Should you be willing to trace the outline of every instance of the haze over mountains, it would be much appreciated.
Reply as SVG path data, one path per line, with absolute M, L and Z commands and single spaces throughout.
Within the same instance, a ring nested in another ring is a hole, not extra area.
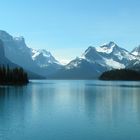
M 91 46 L 87 48 L 83 54 L 79 57 L 76 58 L 64 66 L 57 60 L 55 58 L 51 53 L 44 49 L 42 50 L 38 50 L 30 48 L 27 46 L 23 37 L 12 37 L 11 35 L 4 31 L 0 30 L 0 40 L 1 40 L 0 44 L 2 44 L 0 48 L 0 64 L 9 64 L 10 66 L 14 66 L 18 65 L 22 67 L 27 70 L 47 78 L 60 79 L 88 79 L 97 78 L 105 71 L 113 69 L 117 69 L 126 68 L 135 69 L 139 71 L 140 71 L 140 46 L 137 47 L 131 52 L 119 47 L 118 45 L 113 42 L 110 42 L 101 46 L 96 48 Z M 5 55 L 4 53 L 5 50 Z

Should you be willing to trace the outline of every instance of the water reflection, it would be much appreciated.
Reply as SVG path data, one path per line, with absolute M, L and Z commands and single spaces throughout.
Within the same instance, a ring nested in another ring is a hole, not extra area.
M 24 121 L 25 106 L 24 94 L 24 90 L 26 90 L 26 87 L 1 87 L 0 90 L 0 138 L 5 139 L 7 139 L 7 132 L 11 132 L 9 133 L 14 134 L 20 132 L 21 132 L 21 128 L 23 128 L 24 123 L 19 123 Z M 12 126 L 14 127 L 11 127 Z
M 38 139 L 45 140 L 46 138 L 51 139 L 72 139 L 70 140 L 79 139 L 112 139 L 123 139 L 129 138 L 132 134 L 134 139 L 138 139 L 140 138 L 138 130 L 140 129 L 140 82 L 110 82 L 88 81 L 36 81 L 31 83 L 27 86 L 21 87 L 0 87 L 0 139 L 13 139 L 17 140 L 32 139 L 36 140 Z
M 136 82 L 133 83 L 129 83 L 132 85 L 127 85 L 121 86 L 125 83 L 121 83 L 121 85 L 116 84 L 117 85 L 110 85 L 113 83 L 105 83 L 105 85 L 103 85 L 101 84 L 100 86 L 96 84 L 86 84 L 85 88 L 84 89 L 85 108 L 86 114 L 88 114 L 91 120 L 92 119 L 96 119 L 96 121 L 98 120 L 97 117 L 100 117 L 99 121 L 106 119 L 107 122 L 111 123 L 119 123 L 116 121 L 120 121 L 120 118 L 124 120 L 121 121 L 131 121 L 129 116 L 130 114 L 132 121 L 136 119 L 137 119 L 137 122 L 140 122 L 140 84 L 139 86 L 140 83 L 134 83 Z M 127 119 L 127 118 L 130 119 L 128 120 Z

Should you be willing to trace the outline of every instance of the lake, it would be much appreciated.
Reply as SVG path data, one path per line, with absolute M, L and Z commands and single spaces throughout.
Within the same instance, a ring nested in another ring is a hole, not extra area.
M 19 87 L 7 87 L 1 86 L 0 89 L 0 140 L 140 140 L 140 82 L 128 82 L 116 81 L 118 82 L 91 80 L 47 80 L 33 80 L 27 86 Z

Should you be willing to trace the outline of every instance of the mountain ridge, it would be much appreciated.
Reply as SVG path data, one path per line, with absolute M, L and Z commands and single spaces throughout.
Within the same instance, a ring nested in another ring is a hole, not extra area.
M 24 68 L 25 69 L 35 73 L 38 74 L 43 75 L 41 76 L 45 77 L 50 74 L 56 71 L 61 67 L 61 64 L 53 57 L 51 53 L 49 53 L 49 57 L 48 57 L 45 55 L 40 55 L 40 57 L 33 57 L 33 49 L 28 47 L 25 42 L 25 41 L 24 37 L 14 37 L 9 34 L 6 32 L 2 30 L 0 30 L 0 39 L 3 41 L 4 45 L 5 52 L 5 56 L 14 63 Z M 40 62 L 42 63 L 39 63 L 40 59 L 43 60 L 45 61 Z M 34 50 L 34 51 L 39 52 L 38 50 Z M 41 51 L 44 52 L 44 51 L 45 50 Z M 57 62 L 59 63 L 56 63 Z
M 98 76 L 105 71 L 115 69 L 131 68 L 133 69 L 140 70 L 140 46 L 139 46 L 135 48 L 130 52 L 125 49 L 118 46 L 115 42 L 111 41 L 98 47 L 89 46 L 81 55 L 82 56 L 77 57 L 69 62 L 68 64 L 64 65 L 63 65 L 48 51 L 44 49 L 39 50 L 31 48 L 29 48 L 26 44 L 24 37 L 14 37 L 7 33 L 7 32 L 0 30 L 0 39 L 3 41 L 4 45 L 4 49 L 6 58 L 12 62 L 24 68 L 25 69 L 42 76 L 50 79 L 52 78 L 67 79 L 65 78 L 72 79 L 81 79 L 96 78 L 100 77 Z
M 52 78 L 67 79 L 90 79 L 90 77 L 97 79 L 103 72 L 113 69 L 122 69 L 128 66 L 131 61 L 137 60 L 137 56 L 135 56 L 125 49 L 120 47 L 116 44 L 113 42 L 109 42 L 109 43 L 96 47 L 89 46 L 81 56 L 76 58 L 71 61 L 63 68 L 53 75 L 52 74 Z

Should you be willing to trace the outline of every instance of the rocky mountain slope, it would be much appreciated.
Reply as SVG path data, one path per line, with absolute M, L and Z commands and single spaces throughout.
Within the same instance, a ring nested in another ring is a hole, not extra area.
M 0 39 L 3 41 L 4 45 L 5 52 L 5 56 L 14 63 L 28 70 L 37 74 L 41 74 L 42 76 L 46 76 L 55 72 L 61 67 L 61 65 L 50 53 L 45 50 L 39 50 L 39 51 L 28 47 L 25 42 L 25 39 L 22 37 L 12 37 L 11 35 L 4 31 L 0 30 Z

